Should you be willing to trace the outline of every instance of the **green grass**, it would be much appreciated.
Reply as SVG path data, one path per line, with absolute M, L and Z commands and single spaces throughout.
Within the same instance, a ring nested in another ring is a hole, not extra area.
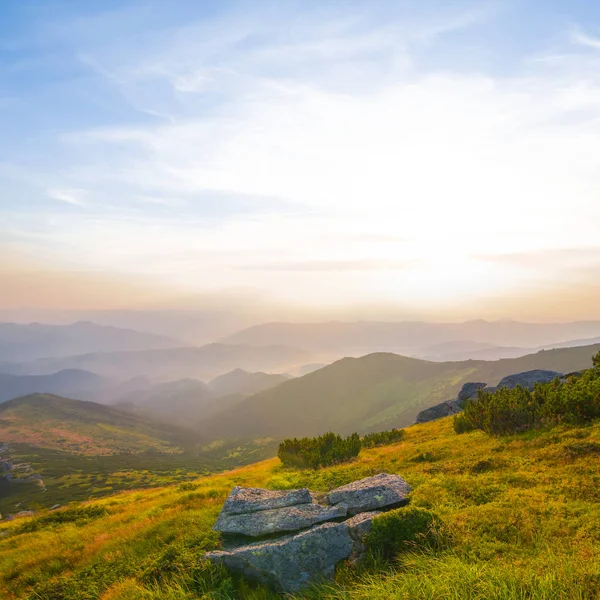
M 6 600 L 99 600 L 267 599 L 279 596 L 211 566 L 200 558 L 206 550 L 218 547 L 219 539 L 211 528 L 233 484 L 289 489 L 305 485 L 318 492 L 382 471 L 401 474 L 414 487 L 410 507 L 432 512 L 438 521 L 444 544 L 416 544 L 387 562 L 374 555 L 358 570 L 341 564 L 334 582 L 316 586 L 304 595 L 312 599 L 545 600 L 598 599 L 600 587 L 600 470 L 597 450 L 600 445 L 600 422 L 586 427 L 561 427 L 498 438 L 479 432 L 455 435 L 450 418 L 409 428 L 405 440 L 395 445 L 361 451 L 357 461 L 320 470 L 299 471 L 282 467 L 277 459 L 169 487 L 119 493 L 81 506 L 94 508 L 90 513 L 75 511 L 61 522 L 46 519 L 49 512 L 0 524 L 0 587 Z

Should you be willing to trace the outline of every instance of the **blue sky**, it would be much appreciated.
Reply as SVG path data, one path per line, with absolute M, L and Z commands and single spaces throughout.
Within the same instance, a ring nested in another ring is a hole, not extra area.
M 140 293 L 114 296 L 115 307 L 132 300 L 203 296 L 257 294 L 283 305 L 396 307 L 399 313 L 422 316 L 532 316 L 541 296 L 555 298 L 542 317 L 594 316 L 600 260 L 600 4 L 586 1 L 406 2 L 166 2 L 57 1 L 0 3 L 0 274 L 6 282 L 5 305 L 69 305 L 70 297 L 94 307 L 98 297 L 82 292 L 98 276 L 112 289 L 136 284 Z M 47 281 L 40 295 L 34 279 Z M 69 293 L 60 294 L 69 273 Z

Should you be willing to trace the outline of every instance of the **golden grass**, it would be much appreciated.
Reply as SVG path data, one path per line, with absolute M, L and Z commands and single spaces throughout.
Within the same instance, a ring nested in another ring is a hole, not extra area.
M 213 598 L 268 598 L 270 593 L 203 565 L 203 552 L 218 545 L 218 537 L 210 530 L 232 485 L 278 488 L 308 487 L 321 492 L 358 478 L 384 471 L 402 475 L 414 487 L 411 503 L 436 511 L 444 524 L 448 548 L 402 556 L 397 564 L 356 570 L 341 568 L 337 582 L 311 590 L 312 598 L 596 598 L 600 589 L 600 482 L 600 423 L 582 428 L 558 428 L 504 438 L 493 438 L 479 432 L 459 436 L 453 433 L 450 418 L 409 428 L 404 441 L 391 446 L 362 451 L 356 462 L 315 471 L 299 471 L 283 468 L 277 458 L 198 480 L 192 484 L 120 493 L 87 504 L 105 507 L 108 512 L 104 517 L 44 526 L 28 532 L 42 516 L 0 523 L 0 597 L 10 600 L 30 598 L 50 600 Z

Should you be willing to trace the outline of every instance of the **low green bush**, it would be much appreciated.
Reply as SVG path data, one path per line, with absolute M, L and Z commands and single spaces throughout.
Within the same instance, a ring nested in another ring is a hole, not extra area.
M 330 432 L 318 437 L 308 438 L 287 438 L 279 445 L 278 456 L 285 466 L 304 468 L 317 468 L 345 462 L 358 456 L 361 448 L 369 448 L 396 443 L 405 438 L 405 430 L 398 429 L 368 434 L 361 438 L 357 432 L 345 438 L 337 434 Z
M 278 456 L 284 465 L 305 468 L 317 468 L 343 462 L 358 456 L 361 446 L 361 441 L 358 434 L 354 433 L 346 438 L 332 432 L 329 432 L 321 436 L 313 438 L 300 438 L 286 439 L 279 445 Z
M 403 440 L 406 436 L 404 429 L 392 429 L 392 430 L 375 433 L 367 434 L 361 438 L 361 443 L 363 448 L 369 448 L 393 444 Z
M 386 558 L 390 558 L 401 552 L 423 547 L 434 548 L 441 544 L 441 522 L 434 512 L 421 508 L 408 506 L 392 510 L 376 517 L 373 521 L 372 531 L 367 536 L 366 543 L 369 550 Z

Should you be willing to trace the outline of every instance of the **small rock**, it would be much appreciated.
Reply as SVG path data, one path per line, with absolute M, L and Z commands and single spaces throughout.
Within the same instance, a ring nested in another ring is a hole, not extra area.
M 406 501 L 411 489 L 410 485 L 399 476 L 382 473 L 378 475 L 366 478 L 332 490 L 327 496 L 331 505 L 346 504 L 349 514 L 355 514 L 401 503 Z
M 307 488 L 287 491 L 275 491 L 257 488 L 244 488 L 236 486 L 228 496 L 223 507 L 223 512 L 232 515 L 251 513 L 259 511 L 312 503 L 312 499 L 310 491 Z
M 458 400 L 465 401 L 477 395 L 478 390 L 485 387 L 487 383 L 479 382 L 469 382 L 465 383 L 458 394 Z
M 317 504 L 301 504 L 301 505 L 265 510 L 244 514 L 228 514 L 222 511 L 213 529 L 225 534 L 255 537 L 281 532 L 297 531 L 321 522 L 327 521 L 346 516 L 347 510 L 343 503 L 336 506 L 324 506 Z
M 273 585 L 287 593 L 296 593 L 315 580 L 332 577 L 336 564 L 349 556 L 353 548 L 353 543 L 346 523 L 325 523 L 298 534 L 264 542 L 259 542 L 228 551 L 209 552 L 205 558 L 216 564 L 221 564 L 232 570 L 267 584 Z

